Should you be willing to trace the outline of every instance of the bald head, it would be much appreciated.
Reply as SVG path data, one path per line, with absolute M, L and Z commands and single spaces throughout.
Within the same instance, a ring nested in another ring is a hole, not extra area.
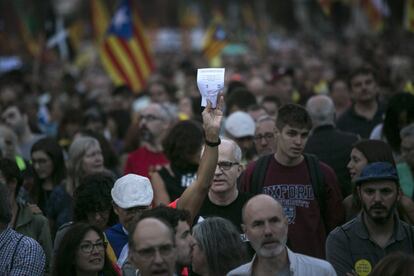
M 153 236 L 155 236 L 154 233 L 158 233 L 158 234 L 170 236 L 174 243 L 174 231 L 171 226 L 164 221 L 158 218 L 149 218 L 145 218 L 141 220 L 138 220 L 138 222 L 132 230 L 132 234 L 130 238 L 131 245 L 135 245 L 141 241 L 145 241 Z
M 334 125 L 335 115 L 335 107 L 333 101 L 328 96 L 322 95 L 313 96 L 307 101 L 306 108 L 312 119 L 312 121 L 315 127 L 323 125 Z
M 138 221 L 138 222 L 133 230 L 130 234 L 129 247 L 129 258 L 131 262 L 136 268 L 140 270 L 140 275 L 146 276 L 153 275 L 162 272 L 166 275 L 173 275 L 174 273 L 176 258 L 174 236 L 174 232 L 169 224 L 157 218 L 145 218 Z
M 283 208 L 280 203 L 270 196 L 261 194 L 251 198 L 245 205 L 243 209 L 243 223 L 242 227 L 253 248 L 256 252 L 256 256 L 259 258 L 269 258 L 278 256 L 286 250 L 286 246 L 288 230 L 288 222 L 283 212 Z
M 248 220 L 254 213 L 258 212 L 262 209 L 268 209 L 268 208 L 275 211 L 275 213 L 276 213 L 282 217 L 285 217 L 283 212 L 283 208 L 281 204 L 271 196 L 263 194 L 259 194 L 251 198 L 244 206 L 242 210 L 242 215 L 243 223 L 249 223 L 245 220 Z

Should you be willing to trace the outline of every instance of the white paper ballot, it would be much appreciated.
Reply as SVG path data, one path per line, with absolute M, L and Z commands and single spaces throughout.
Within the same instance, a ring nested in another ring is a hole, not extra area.
M 198 69 L 197 74 L 197 85 L 199 89 L 202 99 L 201 105 L 206 107 L 207 103 L 207 99 L 211 101 L 213 109 L 216 107 L 217 96 L 220 91 L 224 89 L 224 80 L 225 68 L 201 68 L 203 69 Z

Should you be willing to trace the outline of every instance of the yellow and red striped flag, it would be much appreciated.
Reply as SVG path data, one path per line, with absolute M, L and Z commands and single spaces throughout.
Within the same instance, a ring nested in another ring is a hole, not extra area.
M 116 85 L 128 85 L 135 93 L 139 93 L 145 86 L 148 79 L 154 69 L 154 63 L 145 36 L 141 21 L 138 15 L 136 6 L 132 5 L 132 0 L 122 0 L 113 17 L 100 48 L 100 54 L 103 65 L 110 77 Z
M 107 8 L 105 5 L 104 0 L 91 0 L 91 12 L 92 26 L 94 38 L 96 43 L 99 45 L 102 41 L 108 28 L 109 22 L 109 16 Z
M 220 54 L 224 47 L 228 44 L 226 32 L 225 32 L 221 18 L 218 16 L 216 16 L 206 31 L 206 33 L 204 36 L 203 51 L 202 49 L 203 54 L 210 62 L 216 57 Z
M 406 0 L 405 7 L 404 23 L 404 27 L 407 31 L 414 32 L 414 0 Z

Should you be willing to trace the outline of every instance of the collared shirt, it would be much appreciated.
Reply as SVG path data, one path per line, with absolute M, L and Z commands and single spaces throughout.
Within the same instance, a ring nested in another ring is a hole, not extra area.
M 44 275 L 46 258 L 42 248 L 36 241 L 31 238 L 24 236 L 9 228 L 7 228 L 0 233 L 0 275 L 11 275 L 15 276 L 24 275 L 31 275 L 36 276 Z
M 413 227 L 400 220 L 396 214 L 394 218 L 395 219 L 394 228 L 392 236 L 384 248 L 380 247 L 377 243 L 370 238 L 368 231 L 363 221 L 363 212 L 349 222 L 333 230 L 328 236 L 326 245 L 327 259 L 334 267 L 338 275 L 344 275 L 348 272 L 362 270 L 369 273 L 380 260 L 391 252 L 401 251 L 412 255 L 414 247 L 413 241 Z
M 331 264 L 326 261 L 312 257 L 292 252 L 289 248 L 286 247 L 288 255 L 289 265 L 289 275 L 294 276 L 298 275 L 317 276 L 335 276 L 336 274 L 334 269 Z M 252 261 L 237 268 L 229 272 L 226 276 L 248 276 L 252 275 L 253 270 L 253 266 L 256 265 L 257 259 L 255 254 Z

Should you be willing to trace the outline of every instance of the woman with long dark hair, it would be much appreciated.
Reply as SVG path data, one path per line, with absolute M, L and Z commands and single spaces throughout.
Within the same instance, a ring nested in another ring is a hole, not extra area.
M 407 93 L 397 93 L 391 97 L 388 103 L 387 108 L 385 112 L 384 122 L 376 127 L 372 132 L 370 136 L 371 139 L 380 139 L 388 143 L 392 150 L 395 159 L 398 163 L 401 158 L 401 151 L 400 146 L 401 142 L 400 133 L 401 129 L 410 124 L 414 122 L 414 95 Z
M 63 238 L 61 243 L 54 258 L 52 276 L 80 276 L 84 275 L 93 276 L 117 276 L 121 274 L 114 264 L 112 264 L 105 252 L 106 242 L 102 231 L 97 227 L 82 223 L 79 223 L 70 228 Z
M 38 205 L 43 212 L 43 213 L 47 214 L 47 206 L 50 195 L 55 187 L 62 183 L 66 176 L 66 168 L 63 154 L 63 150 L 54 138 L 44 138 L 37 141 L 31 148 L 31 159 L 34 171 L 34 186 L 30 192 L 31 201 Z

